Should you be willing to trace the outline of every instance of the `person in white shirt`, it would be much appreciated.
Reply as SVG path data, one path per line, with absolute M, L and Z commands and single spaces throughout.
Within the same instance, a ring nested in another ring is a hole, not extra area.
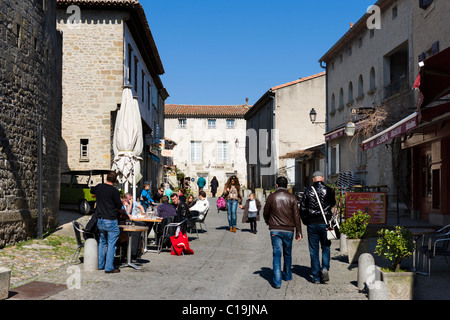
M 244 209 L 243 220 L 242 218 L 242 223 L 250 223 L 251 231 L 252 233 L 256 234 L 257 232 L 257 221 L 260 221 L 260 217 L 259 212 L 261 208 L 261 204 L 259 200 L 255 198 L 255 194 L 251 193 L 244 206 L 240 205 L 240 209 Z
M 201 221 L 203 219 L 206 212 L 209 208 L 209 203 L 207 197 L 206 199 L 206 194 L 203 190 L 199 192 L 199 197 L 195 204 L 190 208 L 189 209 L 193 217 L 197 216 Z

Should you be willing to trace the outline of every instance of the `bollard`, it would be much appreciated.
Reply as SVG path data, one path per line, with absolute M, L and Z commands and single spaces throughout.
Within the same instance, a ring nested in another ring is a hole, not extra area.
M 341 233 L 340 236 L 340 252 L 342 253 L 346 253 L 347 251 L 347 237 L 346 235 Z
M 372 283 L 368 285 L 369 292 L 368 296 L 369 300 L 389 300 L 389 295 L 387 286 L 385 282 L 383 281 L 377 280 Z
M 0 300 L 4 300 L 8 298 L 9 294 L 11 270 L 3 267 L 0 267 Z
M 98 270 L 98 246 L 97 242 L 94 238 L 90 238 L 85 241 L 84 250 L 84 270 L 85 272 L 96 271 Z
M 371 282 L 375 281 L 375 264 L 374 259 L 372 255 L 368 253 L 363 253 L 365 254 L 361 254 L 358 260 L 358 273 L 357 286 L 360 291 L 364 290 L 366 285 L 366 281 Z

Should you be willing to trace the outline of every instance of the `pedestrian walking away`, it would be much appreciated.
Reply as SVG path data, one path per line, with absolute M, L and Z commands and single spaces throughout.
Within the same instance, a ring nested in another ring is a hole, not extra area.
M 238 204 L 242 203 L 242 199 L 240 190 L 240 186 L 238 178 L 233 174 L 228 180 L 225 186 L 223 197 L 227 200 L 228 206 L 227 215 L 230 231 L 235 233 L 237 224 L 237 210 Z
M 215 175 L 211 181 L 210 185 L 211 189 L 212 197 L 216 197 L 217 190 L 219 185 L 219 183 Z
M 242 221 L 242 223 L 250 223 L 250 228 L 252 233 L 256 234 L 257 232 L 257 221 L 260 221 L 260 214 L 261 204 L 259 200 L 255 198 L 255 197 L 254 193 L 251 193 L 244 206 L 240 205 L 240 208 L 245 210 L 244 211 Z
M 116 243 L 120 233 L 118 222 L 119 211 L 122 207 L 122 202 L 120 197 L 120 193 L 114 186 L 117 179 L 117 173 L 111 170 L 107 175 L 106 182 L 91 188 L 91 193 L 96 196 L 96 208 L 98 220 L 97 225 L 100 235 L 98 253 L 98 267 L 100 270 L 104 269 L 106 273 L 115 273 L 120 272 L 120 269 L 114 267 L 114 259 L 116 248 Z
M 273 280 L 272 287 L 280 289 L 283 277 L 286 282 L 292 280 L 292 245 L 294 234 L 297 241 L 302 240 L 301 221 L 297 200 L 294 195 L 290 194 L 287 189 L 287 179 L 281 176 L 277 178 L 276 183 L 277 190 L 268 197 L 265 205 L 263 214 L 265 222 L 269 227 L 273 251 Z M 283 272 L 281 268 L 281 259 L 283 255 L 284 263 Z
M 333 189 L 325 185 L 323 173 L 318 171 L 313 173 L 313 185 L 305 189 L 300 206 L 300 212 L 303 223 L 307 226 L 308 239 L 308 243 L 310 254 L 311 266 L 312 282 L 317 283 L 324 283 L 329 281 L 330 257 L 330 249 L 331 241 L 327 239 L 327 225 L 324 220 L 321 208 L 320 209 L 319 200 L 328 223 L 332 216 L 332 208 L 336 205 L 335 193 Z M 319 244 L 322 251 L 322 264 L 320 263 L 319 250 Z
M 204 186 L 206 185 L 206 181 L 204 177 L 201 176 L 197 179 L 198 191 L 203 191 Z

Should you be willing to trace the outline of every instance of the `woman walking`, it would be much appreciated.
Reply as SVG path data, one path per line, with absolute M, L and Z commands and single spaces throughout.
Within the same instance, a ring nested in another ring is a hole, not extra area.
M 230 231 L 236 233 L 237 217 L 237 210 L 238 204 L 242 203 L 242 199 L 240 193 L 240 186 L 238 178 L 233 174 L 228 180 L 225 186 L 224 192 L 224 196 L 228 203 L 228 210 L 227 214 Z
M 257 221 L 260 221 L 260 217 L 259 213 L 261 208 L 261 204 L 259 200 L 255 198 L 255 194 L 251 193 L 244 206 L 240 205 L 240 209 L 244 209 L 243 219 L 242 217 L 242 223 L 250 223 L 251 232 L 255 234 L 257 233 Z
M 214 176 L 210 183 L 211 190 L 212 196 L 212 197 L 216 197 L 217 190 L 219 185 L 219 183 L 216 177 L 217 176 Z

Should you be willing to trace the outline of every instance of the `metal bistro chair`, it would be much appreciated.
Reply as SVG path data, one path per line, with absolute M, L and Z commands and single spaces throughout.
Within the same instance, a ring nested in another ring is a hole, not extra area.
M 93 238 L 94 236 L 95 235 L 85 230 L 85 227 L 77 221 L 74 221 L 72 222 L 77 242 L 78 246 L 74 254 L 71 259 L 69 266 L 70 266 L 76 257 L 78 257 L 79 253 L 80 253 L 82 248 L 84 248 L 84 243 L 82 239 L 82 234 L 92 235 Z
M 169 247 L 170 249 L 170 237 L 174 236 L 175 235 L 178 228 L 180 228 L 181 230 L 182 225 L 188 221 L 188 219 L 185 219 L 180 222 L 177 222 L 165 223 L 168 219 L 173 217 L 169 217 L 163 219 L 162 225 L 164 225 L 162 234 L 160 235 L 158 243 L 158 253 L 160 253 L 163 249 Z
M 450 266 L 448 258 L 450 255 L 450 224 L 433 233 L 429 238 L 428 242 L 428 246 L 423 246 L 419 249 L 423 256 L 423 263 L 425 269 L 425 257 L 427 260 L 427 270 L 428 276 L 431 276 L 431 259 L 437 256 L 444 256 L 446 259 L 447 265 Z
M 209 211 L 209 207 L 204 214 L 202 219 L 198 218 L 200 217 L 195 217 L 191 218 L 191 221 L 194 222 L 193 228 L 194 227 L 197 234 L 197 241 L 199 238 L 199 236 L 197 224 L 198 223 L 202 231 L 207 231 L 206 226 L 205 220 L 207 215 Z M 205 228 L 203 230 L 202 224 L 203 224 Z

